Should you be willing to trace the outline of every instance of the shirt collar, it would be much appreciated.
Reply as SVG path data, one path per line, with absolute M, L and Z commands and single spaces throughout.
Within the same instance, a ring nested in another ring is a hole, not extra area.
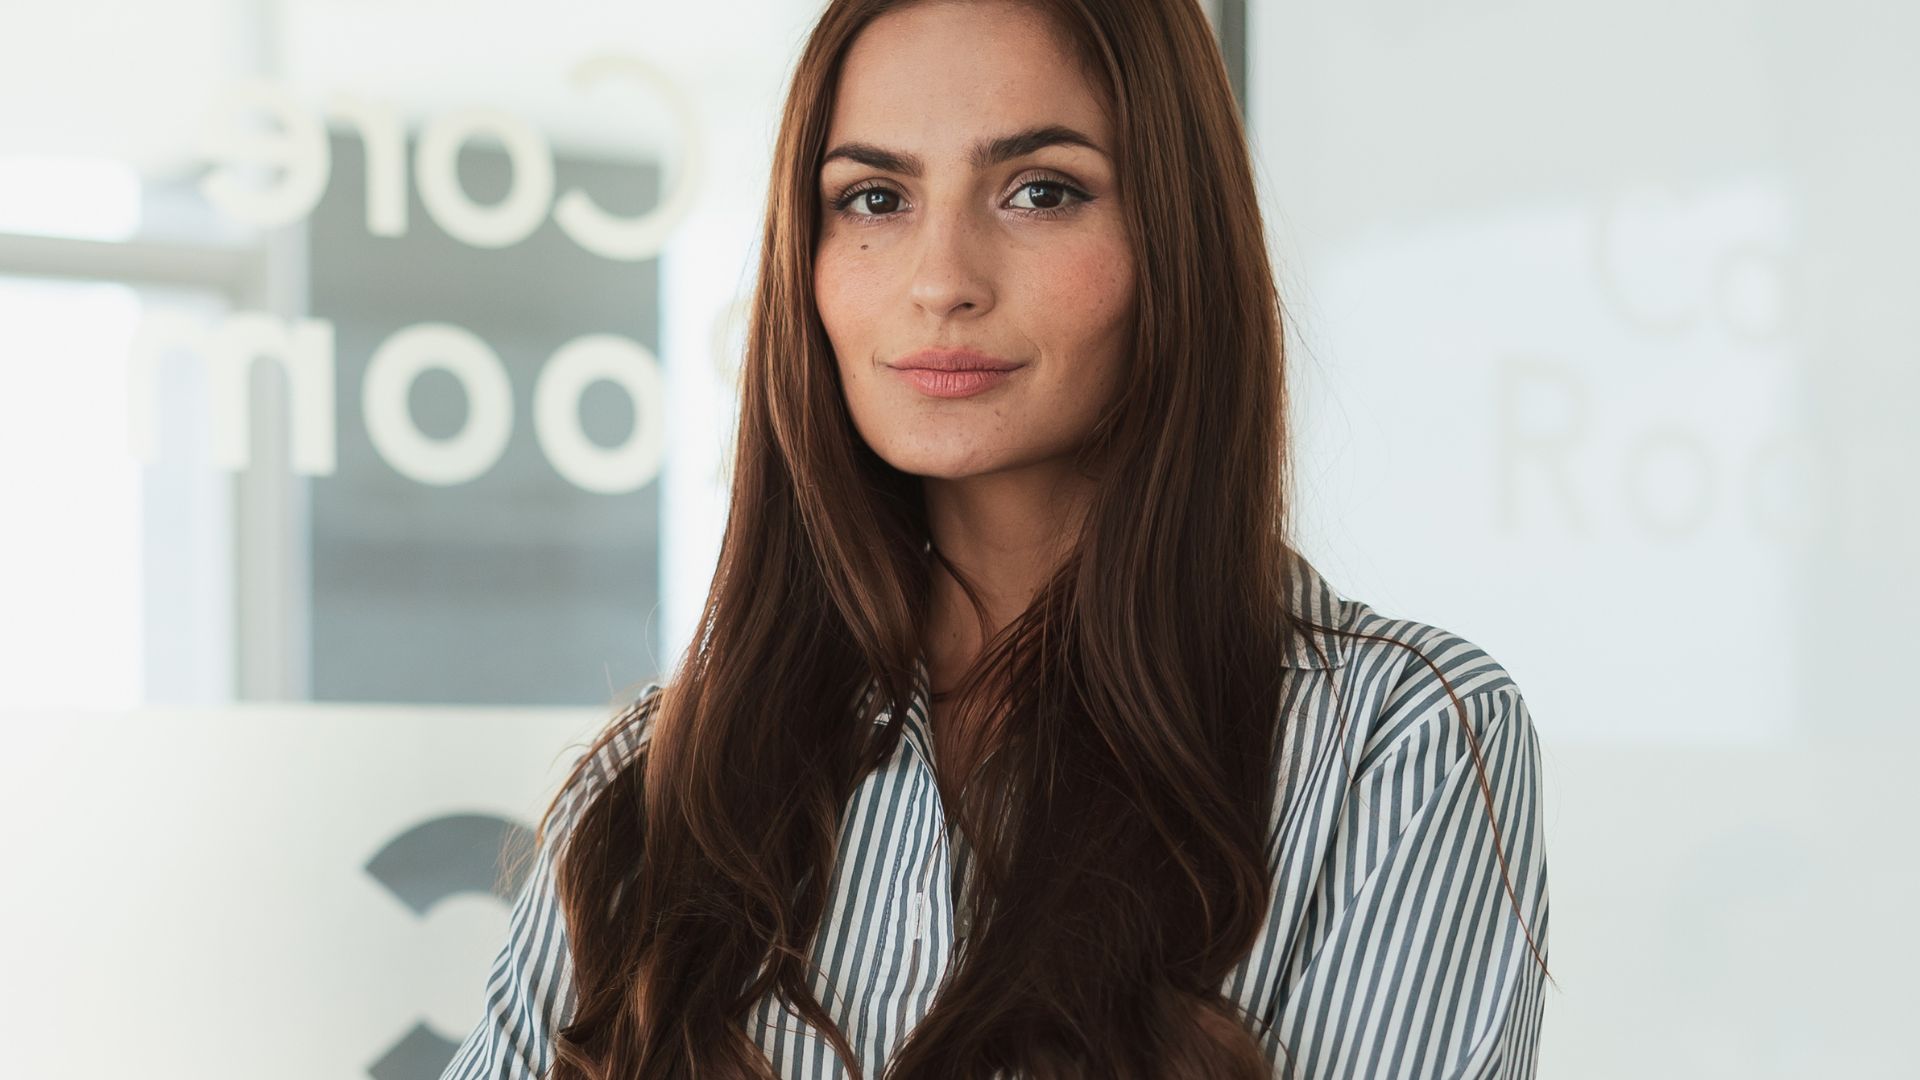
M 1293 551 L 1290 569 L 1289 594 L 1290 609 L 1295 615 L 1324 626 L 1342 627 L 1343 601 L 1327 581 L 1302 554 Z M 1281 666 L 1288 668 L 1332 669 L 1346 663 L 1348 642 L 1345 636 L 1330 631 L 1296 624 L 1296 632 L 1289 636 L 1281 656 Z M 1309 642 L 1318 648 L 1320 655 L 1316 655 Z

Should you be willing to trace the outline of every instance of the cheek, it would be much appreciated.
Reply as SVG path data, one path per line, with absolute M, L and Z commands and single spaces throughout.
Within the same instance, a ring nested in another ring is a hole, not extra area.
M 841 320 L 848 308 L 842 297 L 844 291 L 843 276 L 840 260 L 824 249 L 816 252 L 812 287 L 816 305 L 821 319 L 829 335 L 837 339 Z
M 848 256 L 835 245 L 823 245 L 816 257 L 814 276 L 814 294 L 822 321 L 838 348 L 856 349 L 863 326 L 880 307 L 879 286 L 884 277 L 876 273 L 871 261 Z
M 1066 356 L 1094 360 L 1118 345 L 1120 337 L 1128 329 L 1133 287 L 1133 270 L 1130 253 L 1123 243 L 1089 243 L 1066 249 L 1035 268 L 1038 272 L 1027 293 L 1034 315 L 1036 331 L 1052 351 Z
M 817 252 L 813 276 L 815 302 L 839 374 L 842 391 L 856 430 L 871 447 L 882 436 L 871 427 L 874 417 L 883 414 L 872 403 L 879 388 L 870 364 L 880 347 L 878 316 L 885 303 L 878 290 L 885 276 L 876 273 L 870 261 L 860 258 L 856 243 L 854 258 L 825 245 Z
M 1134 270 L 1130 251 L 1121 240 L 1107 243 L 1089 244 L 1065 251 L 1046 268 L 1047 278 L 1029 293 L 1034 302 L 1030 324 L 1045 353 L 1054 360 L 1044 396 L 1057 405 L 1058 421 L 1079 432 L 1119 393 L 1132 343 Z

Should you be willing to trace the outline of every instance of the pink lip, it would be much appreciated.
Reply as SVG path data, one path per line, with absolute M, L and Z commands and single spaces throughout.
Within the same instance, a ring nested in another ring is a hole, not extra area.
M 1011 373 L 1024 365 L 967 349 L 925 349 L 886 364 L 922 392 L 934 397 L 957 398 L 971 396 L 1004 382 Z
M 969 349 L 959 348 L 930 348 L 911 353 L 888 364 L 897 369 L 919 369 L 945 371 L 968 371 L 979 370 L 1000 371 L 1011 370 L 1024 365 L 1018 362 L 1005 360 Z
M 948 371 L 917 368 L 906 369 L 896 369 L 903 378 L 922 392 L 930 396 L 944 398 L 963 398 L 979 393 L 1011 378 L 1012 370 L 989 370 L 981 369 Z

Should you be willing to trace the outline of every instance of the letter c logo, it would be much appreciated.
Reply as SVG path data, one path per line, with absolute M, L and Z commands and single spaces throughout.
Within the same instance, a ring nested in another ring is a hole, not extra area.
M 490 815 L 459 814 L 434 818 L 416 825 L 395 836 L 366 864 L 365 871 L 423 920 L 439 902 L 453 896 L 476 892 L 493 894 L 504 904 L 510 904 L 524 884 L 532 863 L 517 856 L 532 849 L 534 831 L 514 821 Z M 409 1031 L 368 1067 L 368 1074 L 376 1080 L 434 1080 L 442 1074 L 460 1045 L 417 1020 Z M 500 883 L 497 862 L 503 852 L 513 853 L 514 872 L 510 880 Z

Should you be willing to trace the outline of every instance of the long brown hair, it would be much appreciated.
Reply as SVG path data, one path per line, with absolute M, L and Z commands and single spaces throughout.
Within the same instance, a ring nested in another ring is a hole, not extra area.
M 1256 1037 L 1219 987 L 1255 943 L 1271 889 L 1264 850 L 1281 739 L 1282 649 L 1303 627 L 1290 609 L 1289 464 L 1281 319 L 1245 137 L 1219 50 L 1196 0 L 1038 0 L 1113 111 L 1118 190 L 1137 264 L 1136 323 L 1124 386 L 1081 449 L 1079 466 L 1099 482 L 1080 535 L 1024 614 L 990 640 L 957 691 L 953 723 L 978 737 L 940 779 L 946 807 L 973 857 L 972 931 L 934 1005 L 889 1059 L 887 1076 L 1256 1078 L 1271 1074 Z M 821 203 L 817 179 L 843 57 L 860 30 L 901 0 L 832 0 L 806 43 L 787 95 L 776 146 L 743 368 L 729 518 L 698 632 L 659 693 L 610 724 L 580 766 L 632 724 L 648 724 L 648 742 L 574 821 L 555 884 L 568 929 L 577 1007 L 557 1033 L 553 1080 L 772 1077 L 742 1020 L 768 992 L 821 1032 L 853 1076 L 858 1056 L 810 990 L 810 951 L 828 900 L 842 810 L 863 776 L 894 752 L 911 699 L 935 568 L 972 587 L 931 543 L 918 480 L 878 458 L 855 432 L 811 291 Z

